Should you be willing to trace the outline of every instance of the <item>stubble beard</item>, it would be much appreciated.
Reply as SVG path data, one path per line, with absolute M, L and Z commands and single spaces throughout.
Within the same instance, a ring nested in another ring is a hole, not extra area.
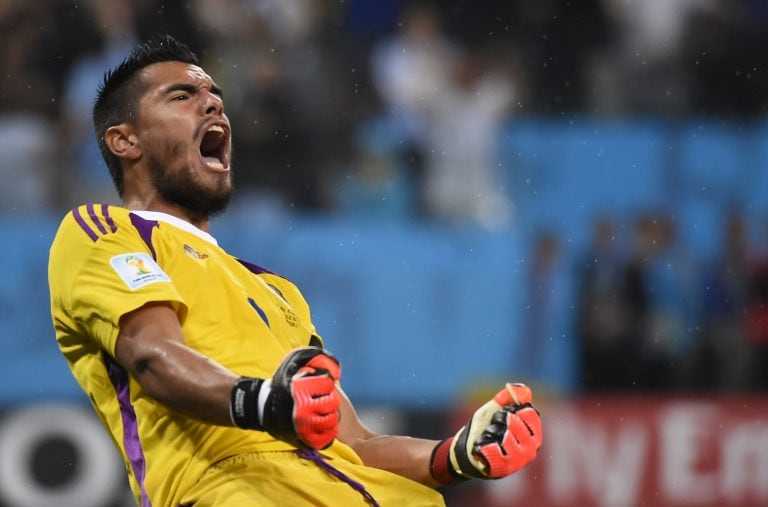
M 221 179 L 213 189 L 200 184 L 195 177 L 194 170 L 188 165 L 184 166 L 181 170 L 175 173 L 169 173 L 161 162 L 153 155 L 148 155 L 148 161 L 153 185 L 166 202 L 178 206 L 183 209 L 195 220 L 204 220 L 220 214 L 225 210 L 230 201 L 232 193 L 232 186 L 229 180 Z M 171 149 L 171 155 L 168 159 L 173 159 L 181 153 L 182 147 L 178 145 Z

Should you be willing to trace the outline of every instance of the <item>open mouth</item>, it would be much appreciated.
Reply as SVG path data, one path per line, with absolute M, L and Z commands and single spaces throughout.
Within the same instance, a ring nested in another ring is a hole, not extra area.
M 209 126 L 202 138 L 200 149 L 200 153 L 206 166 L 213 170 L 222 171 L 228 170 L 227 137 L 225 129 L 220 125 L 215 124 Z

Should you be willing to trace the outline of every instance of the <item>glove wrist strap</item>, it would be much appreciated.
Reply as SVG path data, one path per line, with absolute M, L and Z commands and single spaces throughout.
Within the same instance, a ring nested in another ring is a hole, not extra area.
M 433 478 L 442 485 L 446 485 L 461 480 L 466 480 L 466 478 L 459 476 L 452 467 L 450 461 L 450 451 L 454 438 L 452 437 L 441 441 L 436 445 L 432 452 L 430 460 L 430 471 Z
M 269 388 L 263 390 L 262 387 L 266 382 L 262 379 L 247 377 L 241 377 L 235 383 L 231 391 L 230 404 L 230 416 L 234 425 L 240 428 L 249 429 L 264 430 L 263 422 L 263 407 L 266 402 L 266 397 L 269 393 Z M 265 391 L 265 396 L 261 397 L 262 391 Z

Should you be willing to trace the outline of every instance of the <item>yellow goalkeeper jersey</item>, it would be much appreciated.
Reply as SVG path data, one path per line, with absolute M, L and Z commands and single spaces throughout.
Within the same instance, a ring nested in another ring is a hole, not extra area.
M 227 254 L 211 235 L 175 217 L 158 212 L 138 212 L 107 205 L 83 205 L 65 215 L 50 250 L 49 270 L 52 316 L 58 344 L 73 373 L 122 454 L 139 506 L 178 506 L 183 495 L 213 463 L 238 454 L 259 451 L 289 450 L 293 447 L 262 432 L 207 424 L 173 411 L 149 398 L 134 379 L 113 360 L 120 316 L 151 302 L 171 302 L 180 320 L 187 345 L 239 375 L 269 378 L 288 350 L 309 344 L 315 333 L 307 303 L 294 284 L 281 277 Z M 359 459 L 350 448 L 338 442 L 322 453 L 359 463 Z

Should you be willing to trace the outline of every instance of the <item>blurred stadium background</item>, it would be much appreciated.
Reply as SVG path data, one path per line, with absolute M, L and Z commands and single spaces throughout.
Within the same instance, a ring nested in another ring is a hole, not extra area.
M 214 220 L 212 232 L 229 251 L 297 281 L 313 307 L 316 326 L 343 363 L 345 388 L 375 429 L 439 438 L 457 429 L 473 406 L 508 379 L 533 384 L 548 432 L 536 465 L 506 480 L 448 488 L 450 506 L 768 506 L 768 3 L 758 0 L 190 0 L 0 0 L 0 227 L 4 266 L 0 282 L 0 507 L 120 507 L 132 504 L 120 465 L 58 352 L 50 324 L 46 274 L 48 248 L 61 215 L 80 202 L 116 202 L 109 178 L 92 139 L 90 107 L 103 70 L 120 61 L 136 40 L 171 32 L 194 48 L 225 92 L 227 112 L 234 126 L 237 192 L 230 212 Z

